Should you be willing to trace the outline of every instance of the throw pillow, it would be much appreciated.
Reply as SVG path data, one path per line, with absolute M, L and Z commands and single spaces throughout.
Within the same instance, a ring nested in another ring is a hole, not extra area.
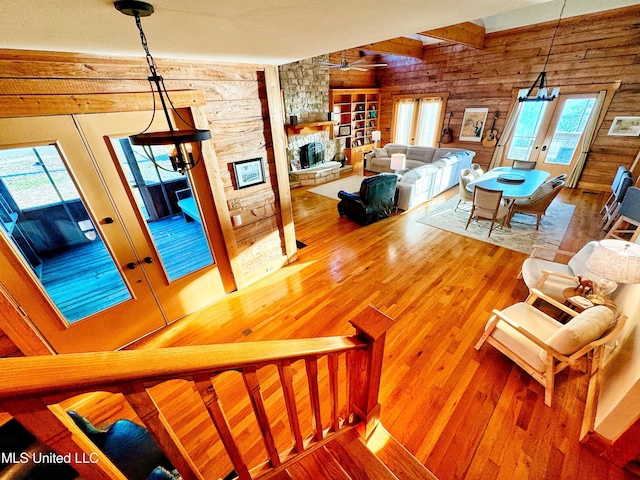
M 387 148 L 381 147 L 383 148 L 374 148 L 374 156 L 377 158 L 388 158 L 391 156 L 390 155 L 386 149 Z
M 597 306 L 588 309 L 578 315 L 557 330 L 545 343 L 559 352 L 565 355 L 569 356 L 576 352 L 588 344 L 600 338 L 609 327 L 615 318 L 614 312 L 606 306 Z M 546 351 L 540 349 L 539 357 L 542 361 L 546 361 Z

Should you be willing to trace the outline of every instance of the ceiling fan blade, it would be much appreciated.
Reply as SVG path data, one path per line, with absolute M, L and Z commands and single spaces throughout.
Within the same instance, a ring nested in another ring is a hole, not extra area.
M 317 63 L 320 65 L 333 67 L 337 66 L 340 66 L 340 64 L 336 64 L 331 62 L 325 62 L 321 61 Z
M 365 66 L 372 67 L 385 67 L 389 65 L 385 63 L 379 63 L 377 64 L 368 64 Z
M 350 70 L 354 70 L 364 72 L 368 71 L 368 69 L 359 67 L 355 67 L 351 66 L 349 68 Z

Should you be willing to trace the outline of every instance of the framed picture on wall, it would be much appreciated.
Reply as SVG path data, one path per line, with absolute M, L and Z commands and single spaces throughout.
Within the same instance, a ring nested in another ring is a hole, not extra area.
M 488 112 L 488 108 L 466 108 L 464 114 L 459 139 L 460 141 L 479 142 L 482 140 L 482 136 L 485 125 Z
M 636 136 L 640 135 L 640 116 L 616 116 L 613 121 L 608 133 L 609 136 Z
M 264 183 L 266 182 L 265 178 L 262 158 L 256 158 L 232 163 L 236 180 L 236 184 L 238 189 L 244 188 L 255 185 Z

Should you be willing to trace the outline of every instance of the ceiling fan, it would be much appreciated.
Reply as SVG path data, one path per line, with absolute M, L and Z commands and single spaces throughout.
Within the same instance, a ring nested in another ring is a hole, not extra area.
M 344 71 L 354 70 L 359 71 L 368 71 L 368 68 L 373 67 L 385 67 L 388 65 L 385 63 L 378 63 L 374 64 L 366 63 L 361 63 L 365 61 L 362 59 L 350 63 L 344 57 L 339 64 L 328 62 L 317 62 L 321 65 L 325 65 L 329 68 L 335 68 Z

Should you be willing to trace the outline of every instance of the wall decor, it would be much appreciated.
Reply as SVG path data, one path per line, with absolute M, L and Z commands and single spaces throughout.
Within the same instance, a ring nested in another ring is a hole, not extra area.
M 640 116 L 616 116 L 613 121 L 607 135 L 612 136 L 636 136 L 640 135 Z
M 235 162 L 232 164 L 236 180 L 236 184 L 238 189 L 244 188 L 255 185 L 265 183 L 265 178 L 262 158 L 256 158 Z
M 351 134 L 351 126 L 349 125 L 340 125 L 339 128 L 339 135 L 340 137 L 345 136 L 350 136 Z
M 479 142 L 482 140 L 482 136 L 488 112 L 488 108 L 466 108 L 464 114 L 459 139 L 461 141 Z

